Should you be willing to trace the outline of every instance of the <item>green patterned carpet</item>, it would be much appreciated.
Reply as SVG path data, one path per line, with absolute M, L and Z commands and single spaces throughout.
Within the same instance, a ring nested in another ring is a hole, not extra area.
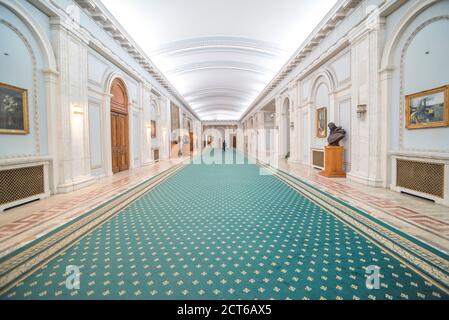
M 446 293 L 386 252 L 275 177 L 268 175 L 260 175 L 258 165 L 189 165 L 143 196 L 117 215 L 3 295 L 3 299 L 309 299 L 448 299 Z M 368 290 L 365 284 L 365 268 L 371 265 L 379 265 L 381 274 L 380 289 Z M 81 267 L 80 290 L 67 290 L 65 269 L 69 264 Z

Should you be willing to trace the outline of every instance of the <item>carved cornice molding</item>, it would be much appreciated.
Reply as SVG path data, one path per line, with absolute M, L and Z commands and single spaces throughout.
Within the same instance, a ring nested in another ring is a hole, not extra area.
M 132 58 L 160 84 L 164 88 L 171 94 L 183 103 L 184 107 L 188 109 L 191 114 L 198 118 L 198 117 L 194 111 L 181 95 L 177 91 L 143 51 L 132 39 L 123 28 L 100 2 L 96 0 L 74 0 L 83 10 L 88 16 L 92 19 L 122 47 L 129 55 Z
M 315 29 L 304 42 L 295 53 L 278 73 L 270 82 L 250 106 L 243 114 L 241 120 L 248 116 L 250 112 L 280 84 L 283 80 L 287 78 L 296 67 L 325 39 L 326 39 L 329 33 L 335 29 L 339 22 L 345 19 L 352 11 L 355 8 L 363 1 L 361 0 L 340 0 Z

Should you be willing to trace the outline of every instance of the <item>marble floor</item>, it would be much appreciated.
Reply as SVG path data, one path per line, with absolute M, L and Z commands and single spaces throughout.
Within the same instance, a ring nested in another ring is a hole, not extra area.
M 279 169 L 285 171 L 334 196 L 396 228 L 446 253 L 449 253 L 449 208 L 431 202 L 395 192 L 386 189 L 370 187 L 355 183 L 343 178 L 331 179 L 320 176 L 317 170 L 306 166 L 281 160 L 278 165 Z M 90 186 L 68 194 L 61 194 L 0 213 L 0 257 L 13 251 L 44 235 L 113 197 L 122 193 L 157 174 L 189 159 L 188 157 L 172 160 L 166 160 L 141 168 L 120 173 L 113 176 L 100 179 Z
M 359 183 L 353 182 L 345 178 L 327 178 L 320 175 L 318 170 L 305 165 L 289 162 L 281 159 L 278 165 L 278 169 L 288 172 L 327 193 L 346 202 L 351 205 L 396 228 L 446 253 L 449 253 L 449 208 L 426 200 L 392 191 L 388 189 L 370 187 Z
M 167 160 L 161 160 L 151 165 L 119 173 L 109 177 L 101 178 L 91 185 L 71 193 L 54 195 L 48 198 L 8 210 L 4 212 L 0 213 L 0 258 L 13 251 L 50 232 L 56 228 L 69 222 L 86 212 L 100 205 L 113 197 L 123 193 L 144 181 L 184 161 L 188 161 L 190 157 L 182 157 L 182 158 Z

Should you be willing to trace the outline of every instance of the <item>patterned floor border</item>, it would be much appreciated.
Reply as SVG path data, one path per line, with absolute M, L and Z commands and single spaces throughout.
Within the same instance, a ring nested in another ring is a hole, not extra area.
M 73 221 L 36 240 L 22 248 L 15 251 L 0 259 L 0 296 L 4 294 L 18 283 L 26 278 L 57 257 L 61 252 L 65 251 L 91 232 L 102 225 L 120 212 L 126 207 L 140 197 L 179 171 L 185 166 L 185 161 L 168 169 L 125 192 L 117 196 L 105 203 L 90 211 Z
M 445 292 L 449 294 L 449 257 L 443 253 L 423 243 L 380 221 L 334 197 L 281 170 L 272 167 L 265 163 L 258 160 L 257 162 L 260 166 L 274 175 L 299 193 L 305 196 L 320 206 L 335 217 L 350 227 L 358 233 L 376 244 L 400 261 L 406 264 L 415 271 Z
M 350 198 L 351 201 L 355 200 L 354 206 L 356 202 L 363 202 L 363 204 L 408 224 L 432 234 L 433 235 L 446 240 L 449 239 L 449 224 L 445 221 L 428 215 L 396 203 L 387 199 L 368 194 L 363 191 L 357 190 L 352 187 L 336 181 L 314 174 L 314 177 L 310 181 L 324 187 L 326 189 L 331 189 L 336 192 L 332 195 L 339 197 L 345 202 L 345 198 Z M 280 169 L 285 171 L 284 167 Z M 443 250 L 441 246 L 439 250 Z M 449 253 L 446 249 L 447 254 Z
M 61 196 L 69 196 L 65 201 L 58 202 L 54 205 L 48 206 L 35 210 L 31 208 L 27 215 L 23 217 L 0 225 L 0 244 L 13 239 L 37 227 L 51 223 L 54 219 L 66 214 L 77 216 L 99 205 L 107 199 L 114 197 L 150 178 L 153 174 L 148 175 L 147 173 L 142 171 L 154 166 L 150 165 L 151 166 L 138 168 L 135 170 L 124 172 L 118 175 L 120 178 L 105 185 L 100 185 L 87 192 L 71 197 L 69 193 Z M 19 244 L 19 246 L 1 247 L 0 258 L 26 244 Z M 190 160 L 188 158 L 170 165 L 174 165 Z M 178 161 L 178 159 L 163 160 L 163 163 L 174 161 Z M 99 178 L 99 182 L 104 179 L 109 179 L 109 177 Z M 160 172 L 169 168 L 168 167 L 157 171 Z M 40 201 L 51 200 L 52 197 Z M 153 164 L 155 165 L 161 161 L 157 161 Z M 79 206 L 81 202 L 86 205 Z M 82 192 L 83 188 L 77 191 Z

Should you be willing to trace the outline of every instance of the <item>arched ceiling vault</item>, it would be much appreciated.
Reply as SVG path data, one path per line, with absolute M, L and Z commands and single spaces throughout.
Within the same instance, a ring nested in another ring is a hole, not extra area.
M 218 108 L 219 106 L 221 110 L 235 111 L 233 112 L 235 112 L 239 110 L 242 106 L 240 105 L 226 104 L 222 103 L 220 104 L 216 104 Z M 209 106 L 207 105 L 202 107 L 196 108 L 196 109 L 198 113 L 203 112 L 208 112 Z
M 197 98 L 224 94 L 230 96 L 235 95 L 239 97 L 245 97 L 250 98 L 258 94 L 258 90 L 253 90 L 234 87 L 223 88 L 223 87 L 213 87 L 205 89 L 186 92 L 183 96 L 192 100 Z
M 238 120 L 244 112 L 337 0 L 321 0 L 318 7 L 315 0 L 188 0 L 153 1 L 137 0 L 118 1 L 114 0 L 101 0 L 134 39 L 146 52 L 171 83 L 203 120 Z
M 260 64 L 247 63 L 236 61 L 228 61 L 224 60 L 222 61 L 210 61 L 194 63 L 188 63 L 177 67 L 166 72 L 167 75 L 176 75 L 178 76 L 187 73 L 200 72 L 206 70 L 233 70 L 245 72 L 250 72 L 265 75 L 270 75 L 276 70 L 271 70 Z
M 221 94 L 210 94 L 212 95 L 201 96 L 188 100 L 192 103 L 199 102 L 205 102 L 212 100 L 219 100 L 223 99 L 234 100 L 241 100 L 239 101 L 245 100 L 245 96 L 243 96 L 243 97 L 236 94 L 231 94 L 227 95 Z M 250 100 L 249 98 L 246 100 Z

